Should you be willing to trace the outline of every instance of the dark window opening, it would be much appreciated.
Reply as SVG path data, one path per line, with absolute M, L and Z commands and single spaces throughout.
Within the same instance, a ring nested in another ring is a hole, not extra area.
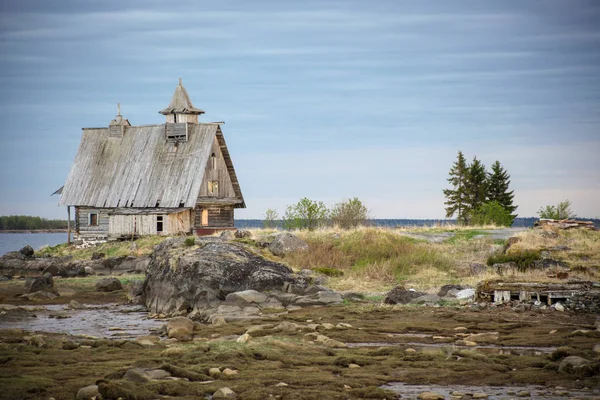
M 183 206 L 185 205 L 183 201 L 179 203 L 179 208 L 185 207 Z
M 212 153 L 211 158 L 211 167 L 212 169 L 216 169 L 216 158 L 215 153 Z
M 156 224 L 156 229 L 158 233 L 163 232 L 163 217 L 162 215 L 158 215 L 156 219 L 157 225 Z
M 98 226 L 98 214 L 96 213 L 90 213 L 89 216 L 89 226 Z

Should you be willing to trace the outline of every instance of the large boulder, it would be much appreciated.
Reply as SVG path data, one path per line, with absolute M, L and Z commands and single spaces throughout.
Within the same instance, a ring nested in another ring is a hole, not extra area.
M 294 276 L 290 268 L 282 264 L 270 261 L 251 251 L 241 244 L 221 241 L 213 241 L 197 242 L 198 247 L 185 247 L 175 240 L 167 240 L 156 246 L 147 269 L 144 289 L 143 300 L 150 312 L 172 315 L 176 313 L 196 311 L 215 306 L 226 299 L 227 294 L 249 290 L 263 291 L 274 290 L 281 290 L 284 284 L 298 284 L 299 279 Z
M 308 244 L 304 241 L 296 236 L 287 232 L 283 232 L 285 233 L 278 234 L 268 247 L 273 254 L 277 256 L 283 256 L 291 252 L 308 249 Z
M 409 303 L 413 300 L 426 294 L 426 293 L 408 289 L 400 285 L 395 287 L 388 293 L 384 299 L 384 304 L 405 304 Z
M 105 292 L 109 292 L 123 289 L 123 287 L 121 283 L 117 278 L 113 277 L 108 277 L 102 279 L 97 282 L 95 287 L 97 291 Z
M 32 257 L 34 254 L 34 249 L 29 245 L 27 245 L 25 246 L 19 250 L 19 252 L 23 257 L 28 258 Z

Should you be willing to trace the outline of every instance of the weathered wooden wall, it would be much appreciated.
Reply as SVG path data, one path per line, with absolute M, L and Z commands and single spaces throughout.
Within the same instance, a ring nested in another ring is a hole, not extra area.
M 75 207 L 75 232 L 82 237 L 105 237 L 108 235 L 109 227 L 109 217 L 107 209 L 86 207 Z M 98 224 L 97 226 L 89 226 L 89 215 L 95 212 L 98 216 L 97 220 Z
M 234 227 L 234 213 L 233 206 L 228 206 L 206 205 L 208 206 L 197 207 L 195 210 L 195 218 L 194 225 L 196 229 L 204 227 Z M 208 211 L 208 225 L 202 225 L 202 210 L 205 209 Z
M 204 177 L 201 186 L 198 201 L 209 198 L 237 198 L 229 175 L 227 166 L 217 139 L 216 136 L 213 140 L 207 163 L 205 168 Z M 218 181 L 218 193 L 210 193 L 208 189 L 208 181 Z M 216 162 L 214 168 L 211 158 L 211 154 L 215 154 Z
M 170 235 L 180 233 L 189 233 L 191 230 L 190 213 L 189 209 L 178 213 L 166 214 L 140 214 L 118 215 L 110 215 L 109 221 L 109 237 L 117 237 L 131 235 Z M 163 230 L 160 232 L 157 231 L 157 216 L 163 216 Z

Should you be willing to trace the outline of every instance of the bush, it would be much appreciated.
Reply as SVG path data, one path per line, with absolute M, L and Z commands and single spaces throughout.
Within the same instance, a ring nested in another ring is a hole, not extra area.
M 328 211 L 323 202 L 313 201 L 307 198 L 302 198 L 298 203 L 287 207 L 284 219 L 284 225 L 286 229 L 306 229 L 313 230 L 321 226 L 327 221 Z
M 368 217 L 369 212 L 366 206 L 356 197 L 336 204 L 331 211 L 331 219 L 333 223 L 343 229 L 355 228 L 361 225 L 364 225 Z
M 524 271 L 534 266 L 536 262 L 541 259 L 540 253 L 536 251 L 525 251 L 521 252 L 508 254 L 501 254 L 490 256 L 487 260 L 487 265 L 492 266 L 495 264 L 499 264 L 503 263 L 514 262 L 517 266 L 520 271 Z
M 186 247 L 190 247 L 194 245 L 195 243 L 195 238 L 193 237 L 187 237 L 184 242 L 184 244 Z
M 317 267 L 319 268 L 314 268 L 313 271 L 321 274 L 327 276 L 333 277 L 342 276 L 344 275 L 343 271 L 334 268 L 326 267 Z
M 552 205 L 548 205 L 539 209 L 537 213 L 541 219 L 552 219 L 556 220 L 569 219 L 575 218 L 576 214 L 570 209 L 571 203 L 567 198 L 565 201 L 559 202 L 556 206 Z
M 491 224 L 499 226 L 511 226 L 514 220 L 514 216 L 497 201 L 491 201 L 483 204 L 476 210 L 471 219 L 471 223 L 475 225 L 491 225 Z

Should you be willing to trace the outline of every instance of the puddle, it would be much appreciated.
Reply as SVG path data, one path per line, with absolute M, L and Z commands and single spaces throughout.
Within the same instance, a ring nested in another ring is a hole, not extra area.
M 503 346 L 489 345 L 467 346 L 460 346 L 449 343 L 424 343 L 418 342 L 397 343 L 375 342 L 367 343 L 346 343 L 349 348 L 372 347 L 388 347 L 403 346 L 410 347 L 420 352 L 447 352 L 452 349 L 474 350 L 486 354 L 528 355 L 542 355 L 551 353 L 557 349 L 554 347 L 540 347 L 518 346 Z
M 513 386 L 507 387 L 485 386 L 467 386 L 457 385 L 447 386 L 425 385 L 410 385 L 399 382 L 384 385 L 382 388 L 390 390 L 401 395 L 403 399 L 417 399 L 419 394 L 429 391 L 439 393 L 447 398 L 451 398 L 453 392 L 459 392 L 466 395 L 462 398 L 470 398 L 475 393 L 484 393 L 488 395 L 488 399 L 513 399 L 517 397 L 517 393 L 522 392 L 527 392 L 531 395 L 523 398 L 537 398 L 555 400 L 560 400 L 572 398 L 594 398 L 600 395 L 600 390 L 573 390 L 548 388 L 539 386 Z
M 149 334 L 151 329 L 159 328 L 165 322 L 147 318 L 148 313 L 140 306 L 110 304 L 100 305 L 88 305 L 86 309 L 78 310 L 67 310 L 64 305 L 51 305 L 45 306 L 43 311 L 36 308 L 27 311 L 9 312 L 0 316 L 0 329 L 19 328 L 29 331 L 37 331 L 59 333 L 74 335 L 87 335 L 105 338 L 118 338 L 129 339 Z M 68 318 L 58 318 L 64 315 Z

